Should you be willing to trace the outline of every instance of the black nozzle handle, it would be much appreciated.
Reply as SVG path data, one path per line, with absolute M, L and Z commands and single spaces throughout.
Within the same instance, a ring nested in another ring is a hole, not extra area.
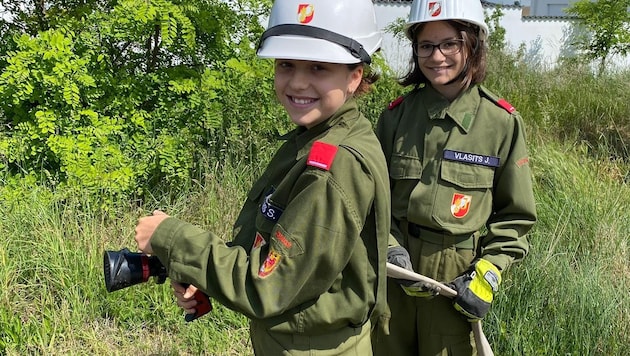
M 197 305 L 195 308 L 195 313 L 187 314 L 185 316 L 185 321 L 190 322 L 210 312 L 213 308 L 210 300 L 208 296 L 204 293 L 199 290 L 196 291 L 193 297 L 197 301 Z M 187 287 L 191 284 L 182 283 L 183 288 L 189 288 Z

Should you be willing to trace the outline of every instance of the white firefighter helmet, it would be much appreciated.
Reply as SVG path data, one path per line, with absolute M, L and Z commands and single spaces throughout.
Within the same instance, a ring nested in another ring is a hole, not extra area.
M 408 38 L 414 41 L 412 30 L 415 24 L 434 21 L 449 20 L 464 22 L 475 25 L 479 27 L 479 31 L 478 35 L 481 41 L 485 41 L 488 35 L 488 27 L 485 21 L 483 7 L 480 0 L 414 0 L 412 4 L 408 21 L 405 26 L 404 30 Z
M 377 26 L 374 8 L 372 0 L 276 0 L 273 5 L 267 29 L 261 37 L 257 53 L 259 57 L 289 59 L 348 64 L 365 62 L 370 63 L 372 54 L 380 48 L 382 40 L 381 33 Z

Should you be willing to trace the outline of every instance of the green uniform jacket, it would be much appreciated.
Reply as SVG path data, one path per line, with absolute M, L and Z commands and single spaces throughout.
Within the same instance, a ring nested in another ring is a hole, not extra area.
M 227 245 L 215 235 L 172 217 L 165 220 L 157 228 L 151 240 L 153 249 L 173 280 L 192 284 L 222 304 L 266 325 L 271 331 L 312 335 L 327 333 L 344 327 L 364 325 L 371 317 L 374 324 L 386 308 L 386 274 L 385 267 L 387 243 L 390 226 L 390 203 L 386 162 L 370 122 L 358 111 L 355 100 L 349 100 L 328 120 L 308 130 L 302 127 L 290 132 L 264 173 L 253 186 L 234 226 L 233 242 Z
M 392 194 L 392 216 L 396 221 L 406 220 L 430 229 L 456 235 L 470 234 L 487 228 L 477 248 L 477 255 L 488 260 L 503 270 L 526 255 L 530 246 L 525 236 L 537 219 L 522 118 L 511 105 L 495 96 L 482 86 L 473 86 L 450 103 L 429 85 L 416 89 L 395 101 L 382 114 L 377 125 L 377 133 L 388 162 Z M 402 244 L 403 238 L 400 229 L 393 222 L 392 235 Z

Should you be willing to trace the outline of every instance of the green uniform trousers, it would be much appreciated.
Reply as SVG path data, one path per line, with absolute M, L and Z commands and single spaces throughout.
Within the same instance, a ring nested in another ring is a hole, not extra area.
M 260 356 L 372 356 L 372 348 L 370 338 L 370 333 L 371 325 L 369 321 L 362 326 L 357 328 L 347 327 L 327 334 L 302 336 L 297 334 L 280 333 L 271 331 L 262 324 L 252 320 L 250 324 L 250 335 L 255 355 Z
M 388 279 L 388 303 L 391 311 L 390 334 L 386 336 L 376 328 L 373 342 L 375 356 L 433 356 L 437 355 L 462 356 L 476 355 L 475 343 L 470 324 L 453 306 L 451 299 L 440 295 L 431 298 L 411 297 L 406 294 L 399 285 Z M 452 240 L 445 236 L 441 241 L 431 241 L 427 238 L 419 238 L 407 235 L 407 231 L 402 231 L 407 240 L 405 244 L 410 254 L 414 270 L 421 274 L 441 282 L 449 282 L 468 268 L 474 256 L 474 248 L 456 248 Z

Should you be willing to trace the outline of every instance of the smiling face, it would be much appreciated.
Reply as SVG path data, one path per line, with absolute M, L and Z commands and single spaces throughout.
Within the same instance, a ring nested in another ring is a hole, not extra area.
M 462 88 L 462 84 L 458 81 L 452 82 L 464 69 L 466 62 L 466 54 L 464 48 L 457 53 L 451 55 L 445 56 L 438 48 L 434 48 L 433 53 L 429 56 L 425 58 L 418 58 L 418 64 L 421 71 L 435 89 L 449 100 L 454 99 Z M 460 39 L 461 36 L 456 29 L 451 26 L 445 21 L 428 22 L 416 36 L 416 42 L 422 44 L 430 45 L 431 44 L 436 45 L 449 40 Z
M 331 117 L 356 90 L 361 82 L 364 68 L 359 64 L 355 69 L 351 69 L 345 64 L 327 63 L 297 60 L 281 59 L 276 59 L 274 83 L 276 94 L 292 120 L 296 125 L 311 128 Z

